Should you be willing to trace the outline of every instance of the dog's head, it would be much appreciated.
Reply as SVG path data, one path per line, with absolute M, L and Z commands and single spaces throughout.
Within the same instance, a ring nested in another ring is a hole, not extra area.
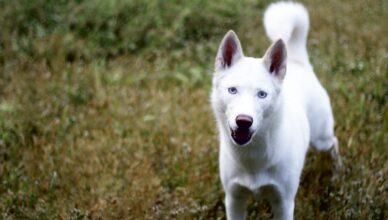
M 220 44 L 215 63 L 215 72 L 213 78 L 212 105 L 218 121 L 221 123 L 222 129 L 226 130 L 232 141 L 238 145 L 248 145 L 260 129 L 265 129 L 263 122 L 275 112 L 279 103 L 282 82 L 286 73 L 286 47 L 281 39 L 269 47 L 263 58 L 253 58 L 244 56 L 238 37 L 233 31 L 229 31 L 225 36 Z

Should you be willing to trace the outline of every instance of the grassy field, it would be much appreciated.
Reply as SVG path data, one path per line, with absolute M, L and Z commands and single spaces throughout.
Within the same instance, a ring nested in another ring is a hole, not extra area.
M 2 219 L 225 219 L 223 193 L 218 174 L 218 143 L 216 129 L 208 98 L 215 54 L 220 40 L 227 30 L 233 29 L 239 34 L 246 56 L 261 56 L 269 45 L 262 26 L 262 13 L 270 1 L 246 0 L 205 1 L 99 0 L 34 0 L 0 0 L 0 211 Z M 336 130 L 345 167 L 339 178 L 332 180 L 330 160 L 326 155 L 309 152 L 296 200 L 295 219 L 388 219 L 388 2 L 383 0 L 325 1 L 307 0 L 303 1 L 310 12 L 311 26 L 308 44 L 311 61 L 319 78 L 330 94 L 336 121 Z M 270 219 L 271 215 L 268 204 L 250 201 L 248 219 Z

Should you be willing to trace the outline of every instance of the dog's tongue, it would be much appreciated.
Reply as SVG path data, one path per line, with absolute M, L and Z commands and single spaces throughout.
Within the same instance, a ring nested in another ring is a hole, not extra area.
M 248 130 L 250 129 L 238 129 L 236 130 L 232 130 L 231 135 L 233 139 L 237 144 L 242 145 L 246 144 L 251 138 L 252 133 Z

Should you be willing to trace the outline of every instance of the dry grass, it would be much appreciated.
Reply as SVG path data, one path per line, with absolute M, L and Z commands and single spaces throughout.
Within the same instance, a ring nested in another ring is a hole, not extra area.
M 72 29 L 63 25 L 59 29 L 55 24 L 56 15 L 62 13 L 48 6 L 40 11 L 39 6 L 51 1 L 38 0 L 27 10 L 21 5 L 0 3 L 3 31 L 0 35 L 0 199 L 0 212 L 5 219 L 224 219 L 223 194 L 218 175 L 218 143 L 215 125 L 208 101 L 213 60 L 218 44 L 224 32 L 233 27 L 240 36 L 247 55 L 260 56 L 269 44 L 262 28 L 260 15 L 267 4 L 244 0 L 244 4 L 227 1 L 224 7 L 198 0 L 180 5 L 174 1 L 163 6 L 181 12 L 178 24 L 168 10 L 157 11 L 158 7 L 147 1 L 148 7 L 147 15 L 160 23 L 152 29 L 156 35 L 143 34 L 148 41 L 140 42 L 137 38 L 127 42 L 131 47 L 127 48 L 121 44 L 102 44 L 111 32 L 100 19 L 93 27 L 93 14 Z M 336 128 L 346 169 L 336 180 L 331 180 L 332 175 L 328 158 L 315 152 L 309 152 L 296 202 L 295 219 L 386 219 L 388 215 L 388 152 L 388 104 L 388 49 L 387 30 L 388 4 L 384 1 L 326 1 L 304 0 L 310 12 L 311 28 L 309 39 L 309 52 L 318 76 L 330 94 L 337 124 Z M 249 208 L 249 219 L 271 218 L 268 205 L 251 201 Z M 37 23 L 24 27 L 24 19 L 45 12 L 52 16 L 54 24 Z M 70 2 L 68 7 L 76 9 L 75 14 L 90 10 L 90 4 Z M 89 21 L 94 33 L 102 36 L 82 35 L 82 28 L 88 29 Z M 112 0 L 113 19 L 116 12 L 121 15 L 117 7 L 127 7 Z M 140 32 L 127 27 L 118 31 L 120 35 Z M 139 0 L 129 6 L 134 10 L 142 5 Z M 24 18 L 16 10 L 32 13 Z M 134 21 L 140 27 L 147 18 Z M 198 12 L 201 3 L 209 8 Z M 108 11 L 104 15 L 108 20 L 112 18 Z M 12 15 L 18 15 L 17 19 L 11 20 Z

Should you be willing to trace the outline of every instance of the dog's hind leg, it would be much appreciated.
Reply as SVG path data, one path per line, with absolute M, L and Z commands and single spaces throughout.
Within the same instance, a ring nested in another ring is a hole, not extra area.
M 343 167 L 343 165 L 341 157 L 339 151 L 339 146 L 337 138 L 334 135 L 333 140 L 333 144 L 330 149 L 330 152 L 331 156 L 335 163 L 335 166 L 336 170 L 341 170 Z
M 328 99 L 326 105 L 318 106 L 316 105 L 311 109 L 309 117 L 310 131 L 311 129 L 310 136 L 310 143 L 316 150 L 329 153 L 334 163 L 334 168 L 338 171 L 342 169 L 343 165 L 339 151 L 339 146 L 338 141 L 334 133 L 334 121 Z
M 335 168 L 337 171 L 342 169 L 343 167 L 343 165 L 341 157 L 339 151 L 339 146 L 337 138 L 334 136 L 329 136 L 331 137 L 324 138 L 320 138 L 313 141 L 312 143 L 315 149 L 322 151 L 329 152 L 331 157 L 333 160 Z

